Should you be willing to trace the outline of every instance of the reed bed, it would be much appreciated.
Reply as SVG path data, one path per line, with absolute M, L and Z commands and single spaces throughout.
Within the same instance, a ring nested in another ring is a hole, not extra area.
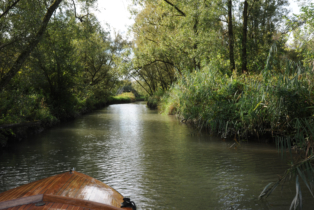
M 286 67 L 282 70 L 273 70 L 269 64 L 260 73 L 244 74 L 239 75 L 235 72 L 230 76 L 222 73 L 214 66 L 208 66 L 201 71 L 189 72 L 185 72 L 172 87 L 161 99 L 159 107 L 162 113 L 175 114 L 181 117 L 182 121 L 191 121 L 199 130 L 206 129 L 219 134 L 223 138 L 232 137 L 237 142 L 259 138 L 266 135 L 275 141 L 279 151 L 283 154 L 288 151 L 290 152 L 295 151 L 298 155 L 291 156 L 291 168 L 285 172 L 280 180 L 269 185 L 263 190 L 260 197 L 267 197 L 276 187 L 292 177 L 296 177 L 296 185 L 299 190 L 299 176 L 305 182 L 312 194 L 313 177 L 314 119 L 314 100 L 313 83 L 314 79 L 313 68 L 304 66 L 300 63 L 295 63 L 286 59 Z M 301 206 L 300 194 L 297 189 L 297 195 L 291 207 L 296 208 Z

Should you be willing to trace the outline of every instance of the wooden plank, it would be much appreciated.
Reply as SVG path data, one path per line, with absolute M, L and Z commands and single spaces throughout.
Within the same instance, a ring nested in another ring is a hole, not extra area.
M 108 188 L 112 190 L 112 191 L 116 193 L 114 194 L 121 198 L 122 201 L 123 197 L 118 191 L 104 183 L 94 178 L 89 176 L 75 171 L 76 172 L 72 172 L 76 174 L 75 175 L 79 176 L 84 177 L 89 180 L 93 183 L 97 184 L 100 188 Z
M 109 188 L 105 188 L 101 186 L 97 185 L 96 185 L 95 189 L 94 189 L 92 194 L 89 198 L 88 200 L 92 201 L 106 204 L 118 207 L 120 207 L 121 203 L 123 202 L 123 198 L 120 194 L 115 191 L 114 191 Z M 79 197 L 78 197 L 79 199 L 81 198 Z
M 55 180 L 55 182 L 50 185 L 49 188 L 42 192 L 41 194 L 52 194 L 56 195 L 61 189 L 63 187 L 67 184 L 69 180 L 74 178 L 68 171 L 67 173 L 63 173 L 59 180 Z
M 91 185 L 93 185 L 90 181 L 85 179 L 85 182 L 83 183 L 82 184 L 75 193 L 76 194 L 72 194 L 68 196 L 71 197 L 81 199 L 88 200 L 88 197 L 90 197 L 91 192 L 90 188 L 91 190 Z M 81 198 L 78 197 L 81 196 Z
M 90 183 L 94 185 L 90 185 L 90 191 L 89 189 L 90 193 L 88 197 L 86 197 L 87 200 L 91 200 L 92 201 L 90 198 L 94 195 L 95 189 L 97 188 L 97 184 L 94 183 Z M 79 198 L 77 195 L 76 198 Z
M 67 205 L 67 208 L 63 209 L 66 210 L 70 210 L 74 208 L 74 206 L 72 205 Z
M 45 202 L 47 203 L 43 206 L 42 205 L 42 209 L 40 210 L 47 210 L 51 208 L 54 203 L 49 203 Z
M 47 193 L 48 190 L 50 194 L 54 194 L 60 189 L 56 189 L 56 188 L 55 184 L 58 183 L 60 183 L 59 179 L 60 180 L 62 180 L 66 175 L 66 173 L 61 174 L 59 177 L 57 177 L 53 180 L 54 181 L 45 186 L 46 187 L 38 192 L 35 193 L 38 194 L 43 194 Z
M 116 206 L 115 204 L 113 204 L 113 199 L 111 195 L 110 197 L 110 193 L 105 189 L 101 188 L 96 188 L 94 191 L 93 195 L 91 196 L 89 200 L 94 202 L 105 203 L 103 204 L 113 205 L 113 206 L 120 207 L 120 205 Z
M 72 205 L 68 205 L 70 206 L 66 209 L 69 210 L 74 210 L 75 206 Z
M 67 197 L 51 195 L 44 195 L 43 197 L 43 201 L 46 202 L 50 202 L 66 204 L 77 206 L 85 208 L 88 208 L 96 210 L 133 210 L 130 208 L 123 208 L 123 209 L 112 206 L 105 204 L 95 202 L 79 199 Z
M 88 200 L 88 199 L 90 196 L 92 192 L 92 188 L 94 185 L 91 181 L 84 178 L 85 180 L 85 181 L 82 185 L 76 192 L 73 196 L 69 196 L 69 197 L 73 197 L 74 198 Z
M 34 184 L 38 184 L 40 182 L 34 182 L 32 183 L 31 183 L 24 185 L 21 186 L 10 190 L 2 193 L 0 195 L 0 202 L 3 201 L 15 199 L 19 197 L 19 195 L 23 194 L 24 193 L 29 189 L 30 189 L 35 186 L 34 185 Z
M 26 210 L 30 209 L 30 207 L 34 204 L 25 204 L 27 205 L 23 205 L 17 210 Z
M 36 195 L 34 196 L 25 197 L 21 198 L 12 200 L 1 202 L 0 203 L 0 210 L 3 209 L 9 208 L 13 207 L 18 206 L 29 204 L 39 202 L 43 200 L 43 195 Z
M 56 209 L 56 208 L 58 205 L 58 203 L 51 202 L 53 203 L 49 209 L 47 210 L 52 210 Z
M 43 194 L 44 193 L 40 193 L 40 192 L 56 180 L 59 180 L 57 179 L 59 178 L 54 176 L 54 178 L 41 183 L 42 184 L 38 185 L 27 192 L 21 197 L 26 197 L 39 194 Z
M 68 179 L 66 180 L 65 178 L 66 181 L 56 194 L 57 195 L 61 195 L 63 192 L 71 183 L 72 182 L 80 177 L 73 175 L 75 174 L 69 174 L 72 176 Z
M 56 203 L 55 207 L 53 208 L 50 209 L 57 210 L 61 210 L 63 205 L 62 203 Z
M 60 196 L 74 197 L 73 194 L 75 195 L 78 190 L 82 187 L 84 186 L 84 182 L 86 182 L 86 179 L 83 178 L 78 176 L 78 179 L 72 181 L 65 189 L 60 195 Z M 72 193 L 72 196 L 71 195 Z
M 66 204 L 63 204 L 61 208 L 63 210 L 67 210 L 70 205 Z
M 18 210 L 19 206 L 15 207 L 12 207 L 4 210 Z
M 0 202 L 2 201 L 16 199 L 20 197 L 22 197 L 28 192 L 32 190 L 46 182 L 49 181 L 53 180 L 55 177 L 56 176 L 51 176 L 53 177 L 50 177 L 40 180 L 24 185 L 21 186 L 11 190 L 4 192 L 0 194 Z

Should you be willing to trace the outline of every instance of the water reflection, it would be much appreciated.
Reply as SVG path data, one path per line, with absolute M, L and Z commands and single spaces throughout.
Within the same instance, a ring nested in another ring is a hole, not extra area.
M 142 103 L 136 104 L 113 105 L 52 129 L 45 131 L 34 139 L 23 142 L 0 155 L 0 192 L 33 181 L 62 172 L 74 167 L 79 171 L 100 180 L 116 189 L 124 195 L 129 196 L 136 201 L 140 209 L 288 209 L 295 192 L 293 183 L 289 185 L 283 193 L 278 189 L 267 203 L 257 200 L 258 195 L 266 184 L 277 179 L 277 174 L 281 174 L 287 166 L 285 161 L 281 160 L 276 150 L 270 146 L 259 144 L 255 145 L 251 144 L 243 145 L 240 150 L 228 149 L 228 143 L 216 138 L 204 135 L 195 135 L 192 131 L 172 117 L 160 115 L 155 111 L 150 110 Z M 312 200 L 303 186 L 305 209 L 310 209 L 313 204 Z M 91 188 L 86 191 L 95 190 Z

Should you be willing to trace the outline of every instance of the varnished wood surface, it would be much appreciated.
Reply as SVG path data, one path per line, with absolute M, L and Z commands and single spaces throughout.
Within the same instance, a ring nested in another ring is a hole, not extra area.
M 44 206 L 37 206 L 33 203 L 34 204 L 31 204 L 20 206 L 15 207 L 6 209 L 4 210 L 94 210 L 92 209 L 86 208 L 73 205 L 63 204 L 56 203 L 50 202 L 46 202 Z M 106 210 L 105 208 L 104 210 Z
M 67 172 L 62 174 L 57 175 L 21 186 L 5 192 L 0 193 L 0 204 L 5 201 L 7 202 L 16 199 L 26 198 L 30 196 L 41 195 L 43 194 L 43 200 L 46 201 L 46 205 L 42 206 L 37 206 L 33 203 L 20 206 L 6 208 L 12 210 L 45 209 L 49 210 L 62 209 L 99 209 L 96 204 L 103 204 L 102 209 L 112 210 L 116 209 L 120 209 L 121 204 L 123 201 L 123 196 L 111 187 L 95 179 L 79 172 Z M 83 206 L 79 207 L 74 202 L 77 202 Z
M 38 195 L 32 196 L 19 198 L 13 200 L 0 202 L 0 210 L 9 210 L 18 209 L 20 210 L 29 208 L 30 209 L 48 209 L 46 210 L 55 209 L 62 209 L 81 208 L 95 210 L 121 210 L 121 208 L 119 208 L 105 204 L 100 203 L 91 201 L 73 198 L 61 196 L 51 195 L 46 195 L 40 194 L 42 195 Z M 44 204 L 39 206 L 35 206 L 38 203 Z M 129 208 L 125 208 L 123 210 L 132 210 Z
M 121 208 L 119 208 L 105 204 L 79 199 L 72 198 L 60 196 L 50 195 L 44 195 L 43 197 L 43 201 L 46 202 L 50 202 L 63 204 L 74 205 L 95 210 L 121 210 Z M 126 210 L 125 208 L 124 210 Z
M 32 196 L 16 199 L 3 202 L 0 202 L 0 210 L 9 208 L 17 206 L 31 204 L 31 203 L 35 203 L 39 202 L 43 200 L 43 195 L 34 195 L 36 196 Z

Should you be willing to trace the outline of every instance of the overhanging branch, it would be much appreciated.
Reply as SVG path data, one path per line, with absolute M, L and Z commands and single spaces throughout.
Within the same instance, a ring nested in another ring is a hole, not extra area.
M 5 10 L 0 16 L 0 19 L 8 13 L 10 9 L 11 9 L 21 0 L 16 0 L 13 4 L 8 6 Z
M 176 9 L 181 15 L 182 16 L 186 16 L 186 14 L 175 5 L 168 1 L 169 0 L 164 0 L 164 1 Z

